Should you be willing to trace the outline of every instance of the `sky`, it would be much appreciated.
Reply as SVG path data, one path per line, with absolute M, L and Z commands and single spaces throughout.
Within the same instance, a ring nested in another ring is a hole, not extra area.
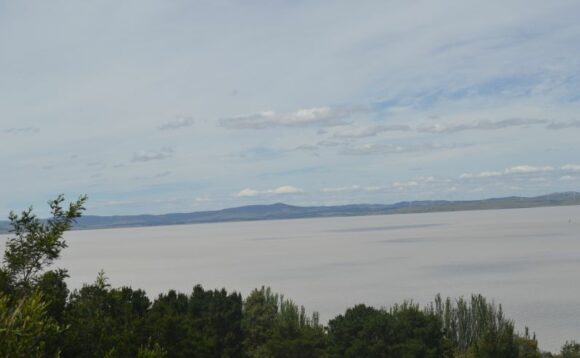
M 580 189 L 580 5 L 579 1 L 383 1 L 219 1 L 16 1 L 0 0 L 0 216 L 33 205 L 42 213 L 48 200 L 63 192 L 69 200 L 88 193 L 88 214 L 106 215 L 200 211 L 255 204 L 282 202 L 297 205 L 330 205 L 438 199 L 457 200 L 515 195 L 528 196 Z

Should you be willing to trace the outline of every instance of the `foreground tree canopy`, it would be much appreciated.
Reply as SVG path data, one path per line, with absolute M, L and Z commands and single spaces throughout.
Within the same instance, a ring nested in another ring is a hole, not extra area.
M 535 336 L 530 336 L 527 329 L 522 335 L 515 332 L 513 322 L 505 317 L 501 308 L 478 294 L 466 299 L 443 299 L 439 296 L 427 307 L 421 308 L 410 301 L 380 309 L 360 304 L 330 320 L 326 326 L 320 323 L 317 313 L 308 314 L 304 308 L 265 287 L 256 289 L 244 298 L 238 293 L 221 290 L 206 290 L 198 285 L 188 294 L 170 291 L 152 300 L 141 290 L 128 287 L 111 288 L 103 271 L 99 273 L 95 281 L 71 292 L 66 286 L 67 270 L 50 268 L 66 245 L 63 235 L 83 213 L 87 199 L 84 195 L 64 208 L 64 196 L 49 202 L 52 218 L 40 220 L 30 208 L 19 214 L 11 213 L 9 217 L 13 229 L 7 242 L 0 274 L 0 357 L 301 357 L 549 357 L 553 355 L 539 351 Z M 563 345 L 560 357 L 580 357 L 580 345 L 572 341 Z

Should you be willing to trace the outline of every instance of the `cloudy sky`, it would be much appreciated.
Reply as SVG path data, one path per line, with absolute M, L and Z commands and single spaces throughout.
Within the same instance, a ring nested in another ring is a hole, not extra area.
M 259 203 L 283 202 L 300 205 L 360 203 L 389 203 L 402 200 L 433 199 L 465 199 L 512 195 L 532 195 L 580 189 L 580 3 L 576 1 L 225 1 L 140 1 L 0 1 L 0 214 L 32 204 L 39 208 L 60 192 L 71 198 L 86 192 L 90 197 L 89 214 L 130 214 L 204 210 Z

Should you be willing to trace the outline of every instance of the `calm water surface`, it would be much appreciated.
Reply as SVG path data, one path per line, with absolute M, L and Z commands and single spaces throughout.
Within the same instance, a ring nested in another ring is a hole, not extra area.
M 357 217 L 245 222 L 67 232 L 68 245 L 58 266 L 69 269 L 71 287 L 79 287 L 84 282 L 93 282 L 98 270 L 104 269 L 113 286 L 128 285 L 146 290 L 151 297 L 173 288 L 188 293 L 196 282 L 207 288 L 226 288 L 247 294 L 253 288 L 266 285 L 312 310 L 319 311 L 324 321 L 360 302 L 377 306 L 389 305 L 408 298 L 427 304 L 438 292 L 447 297 L 480 293 L 502 304 L 507 315 L 516 320 L 519 330 L 526 326 L 537 333 L 542 349 L 556 351 L 566 339 L 580 339 L 580 207 L 567 207 Z

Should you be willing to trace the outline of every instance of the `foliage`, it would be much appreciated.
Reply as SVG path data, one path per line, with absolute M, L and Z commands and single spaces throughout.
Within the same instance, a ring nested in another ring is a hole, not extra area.
M 137 353 L 137 358 L 163 358 L 167 357 L 167 351 L 164 349 L 158 344 L 157 343 L 151 346 L 151 345 L 150 341 L 147 347 L 140 347 Z
M 41 272 L 51 265 L 59 256 L 62 249 L 68 247 L 62 237 L 63 233 L 70 229 L 75 220 L 80 217 L 85 209 L 86 196 L 82 196 L 76 201 L 69 204 L 68 209 L 63 209 L 64 196 L 62 195 L 49 202 L 52 218 L 44 221 L 38 218 L 32 211 L 32 206 L 18 215 L 12 211 L 8 217 L 12 228 L 10 232 L 15 236 L 8 238 L 4 255 L 4 266 L 3 271 L 7 274 L 8 281 L 20 289 L 27 290 L 37 283 Z
M 244 305 L 242 325 L 244 334 L 244 346 L 248 357 L 318 357 L 323 356 L 326 348 L 326 338 L 323 327 L 318 323 L 318 314 L 314 313 L 308 318 L 304 307 L 299 307 L 294 303 L 277 294 L 273 294 L 269 288 L 262 287 L 253 291 L 247 298 Z
M 358 304 L 352 308 L 347 309 L 344 315 L 339 315 L 329 322 L 328 328 L 329 340 L 329 350 L 330 356 L 337 357 L 380 357 L 384 355 L 388 348 L 394 341 L 394 333 L 392 330 L 392 317 L 385 312 L 362 304 Z
M 46 272 L 40 276 L 36 285 L 37 290 L 42 293 L 43 298 L 47 305 L 47 314 L 58 322 L 63 323 L 63 317 L 66 306 L 69 293 L 65 280 L 68 276 L 67 271 L 59 269 Z
M 516 344 L 518 348 L 518 357 L 523 358 L 541 358 L 542 355 L 538 348 L 538 343 L 535 334 L 530 336 L 528 327 L 526 327 L 523 335 L 516 335 L 515 340 L 516 340 Z
M 262 287 L 260 290 L 255 289 L 246 299 L 243 306 L 243 315 L 242 326 L 244 334 L 244 340 L 243 342 L 244 348 L 250 357 L 257 357 L 265 355 L 265 345 L 271 338 L 278 312 L 278 303 L 279 299 L 278 295 L 272 293 L 271 289 Z
M 403 305 L 395 305 L 391 308 L 390 313 L 394 319 L 394 330 L 396 334 L 398 345 L 395 349 L 395 356 L 408 357 L 406 356 L 421 357 L 448 357 L 452 356 L 452 346 L 445 334 L 440 321 L 436 316 L 429 312 L 420 310 L 419 307 L 411 302 L 403 302 Z
M 224 290 L 205 291 L 199 284 L 189 296 L 171 291 L 158 297 L 154 302 L 148 313 L 146 324 L 151 339 L 166 349 L 169 357 L 213 356 L 218 357 L 236 357 L 242 354 L 242 332 L 241 328 L 242 310 L 242 296 L 236 293 L 229 294 Z
M 64 198 L 62 195 L 49 202 L 52 218 L 43 221 L 32 213 L 32 207 L 18 215 L 11 211 L 9 216 L 13 237 L 9 237 L 6 244 L 3 260 L 3 265 L 0 269 L 0 336 L 0 352 L 3 357 L 25 357 L 54 355 L 59 351 L 62 329 L 58 324 L 62 322 L 68 294 L 68 290 L 64 281 L 67 276 L 66 270 L 45 271 L 59 256 L 62 249 L 67 246 L 62 236 L 82 213 L 87 197 L 83 196 L 68 205 L 68 209 L 63 208 Z
M 564 358 L 580 358 L 580 343 L 575 342 L 577 341 L 571 340 L 573 341 L 566 341 L 561 350 L 561 357 Z
M 496 306 L 493 302 L 489 303 L 482 295 L 472 295 L 468 301 L 462 297 L 454 301 L 448 297 L 444 302 L 439 294 L 427 310 L 439 318 L 447 337 L 452 343 L 458 353 L 463 354 L 470 352 L 475 357 L 490 357 L 497 356 L 518 357 L 518 348 L 515 335 L 513 322 L 505 318 L 501 305 Z
M 444 334 L 440 322 L 436 316 L 422 311 L 416 305 L 405 303 L 399 306 L 395 306 L 389 311 L 366 306 L 361 304 L 347 310 L 345 315 L 340 315 L 329 322 L 329 350 L 330 356 L 339 357 L 452 357 L 451 347 Z
M 12 305 L 8 296 L 0 295 L 0 357 L 43 357 L 57 354 L 57 350 L 51 350 L 60 331 L 58 324 L 47 313 L 47 304 L 43 302 L 42 295 L 38 292 L 34 292 L 27 296 L 19 299 Z
M 146 341 L 142 327 L 151 302 L 142 290 L 134 290 L 126 287 L 111 289 L 102 271 L 93 284 L 84 286 L 79 291 L 75 290 L 70 296 L 64 316 L 64 320 L 68 327 L 64 334 L 63 357 L 84 357 L 103 356 L 118 357 L 135 356 L 138 352 L 142 342 Z

